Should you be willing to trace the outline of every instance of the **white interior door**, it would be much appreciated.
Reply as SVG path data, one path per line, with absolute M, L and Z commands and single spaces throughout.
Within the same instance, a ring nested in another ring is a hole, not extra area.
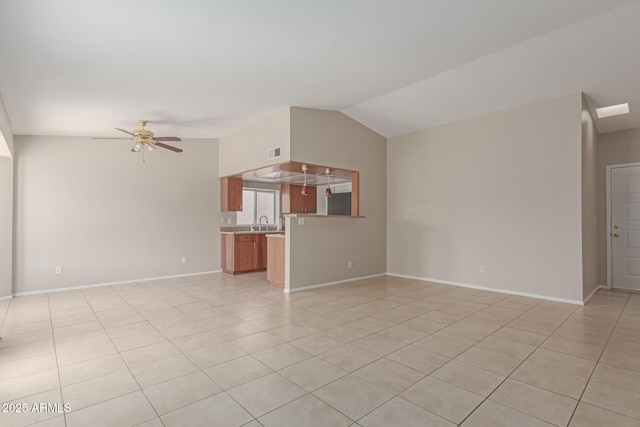
M 609 228 L 611 245 L 611 264 L 612 272 L 611 276 L 613 288 L 640 291 L 640 166 L 630 166 L 628 167 L 618 167 L 610 169 L 610 194 L 611 212 Z

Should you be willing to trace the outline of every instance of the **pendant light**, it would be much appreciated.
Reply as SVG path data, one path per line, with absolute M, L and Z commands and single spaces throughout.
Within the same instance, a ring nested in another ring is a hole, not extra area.
M 307 165 L 305 164 L 302 165 L 302 169 L 304 176 L 304 180 L 303 185 L 301 189 L 301 195 L 306 196 L 308 195 L 308 188 L 306 179 L 307 175 Z
M 327 177 L 327 187 L 325 191 L 325 196 L 327 197 L 331 197 L 332 195 L 332 191 L 330 187 L 330 183 L 331 169 L 326 167 L 325 174 Z

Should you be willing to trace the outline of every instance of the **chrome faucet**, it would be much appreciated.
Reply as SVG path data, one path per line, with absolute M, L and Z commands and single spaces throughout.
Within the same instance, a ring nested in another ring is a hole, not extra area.
M 261 225 L 262 227 L 262 218 L 266 219 L 265 220 L 265 231 L 269 230 L 268 229 L 268 219 L 266 215 L 262 215 L 259 219 L 258 230 L 260 231 L 262 230 Z

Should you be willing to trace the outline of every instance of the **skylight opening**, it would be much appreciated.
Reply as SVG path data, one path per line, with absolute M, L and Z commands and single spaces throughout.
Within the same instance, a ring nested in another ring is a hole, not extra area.
M 628 103 L 622 103 L 624 104 L 619 104 L 595 109 L 598 118 L 603 118 L 620 115 L 629 113 L 629 107 Z

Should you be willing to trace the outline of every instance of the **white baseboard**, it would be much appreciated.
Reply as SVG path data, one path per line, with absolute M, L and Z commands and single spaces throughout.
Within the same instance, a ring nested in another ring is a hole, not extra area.
M 10 296 L 0 297 L 0 302 L 13 299 L 13 295 L 8 295 Z
M 608 289 L 606 288 L 608 287 L 600 285 L 602 286 L 597 286 L 585 299 L 584 297 L 583 305 L 588 303 L 587 302 L 597 293 L 598 290 L 603 289 Z
M 375 275 L 364 276 L 348 279 L 333 282 L 329 282 L 292 289 L 284 289 L 284 293 L 294 293 L 314 289 L 326 287 L 351 282 L 373 278 L 380 277 L 388 274 L 386 273 L 373 274 Z
M 484 286 L 448 281 L 437 279 L 392 273 L 387 272 L 387 275 L 395 277 L 405 278 L 423 281 L 427 281 L 437 283 L 456 286 L 487 291 L 502 293 L 507 294 L 547 300 L 578 305 L 584 305 L 584 302 L 580 300 L 575 300 L 542 295 L 522 292 L 509 290 L 498 289 Z
M 101 287 L 127 284 L 157 280 L 195 276 L 222 272 L 222 270 L 214 270 L 212 271 L 208 271 L 184 274 L 176 275 L 163 276 L 122 281 L 100 283 L 98 284 L 82 285 L 78 286 L 43 290 L 36 291 L 20 292 L 14 293 L 13 296 L 25 296 L 43 294 L 61 292 L 85 289 Z

